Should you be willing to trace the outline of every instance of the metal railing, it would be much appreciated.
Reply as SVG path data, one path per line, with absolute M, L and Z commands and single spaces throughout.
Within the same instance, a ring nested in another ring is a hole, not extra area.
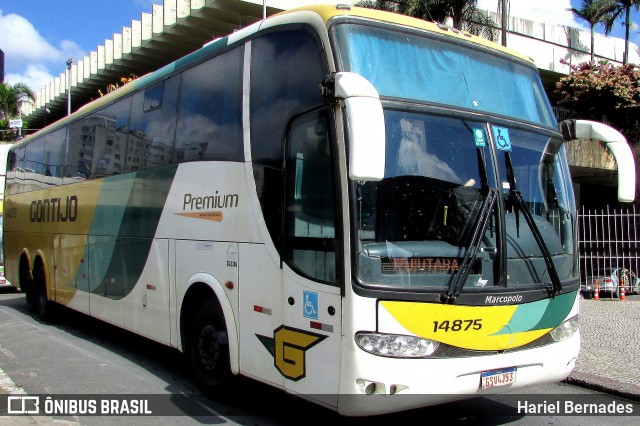
M 640 223 L 640 214 L 636 209 L 635 204 L 625 209 L 612 209 L 608 206 L 603 209 L 582 209 L 578 216 L 579 238 L 579 255 L 581 282 L 593 287 L 597 279 L 601 290 L 610 293 L 615 297 L 619 297 L 620 276 L 623 269 L 629 270 L 626 292 L 637 291 L 636 278 L 640 272 L 640 231 L 637 227 Z

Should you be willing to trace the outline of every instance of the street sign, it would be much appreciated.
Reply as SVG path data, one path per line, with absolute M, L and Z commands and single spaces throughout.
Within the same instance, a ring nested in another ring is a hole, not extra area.
M 21 128 L 23 127 L 23 123 L 21 119 L 13 119 L 15 120 L 10 120 L 9 125 L 10 128 Z

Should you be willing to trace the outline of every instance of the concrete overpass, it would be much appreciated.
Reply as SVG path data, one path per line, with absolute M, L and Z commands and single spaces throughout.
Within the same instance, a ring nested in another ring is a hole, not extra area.
M 139 20 L 133 20 L 99 45 L 86 56 L 75 60 L 67 70 L 61 63 L 62 73 L 37 90 L 35 105 L 24 104 L 22 114 L 28 120 L 30 128 L 38 128 L 67 115 L 67 90 L 71 88 L 71 109 L 74 111 L 107 91 L 108 85 L 119 83 L 121 78 L 147 74 L 201 47 L 206 43 L 218 37 L 227 35 L 262 18 L 262 2 L 247 0 L 156 0 L 159 4 L 154 4 L 151 11 L 142 12 Z M 266 7 L 269 15 L 282 10 L 271 7 Z

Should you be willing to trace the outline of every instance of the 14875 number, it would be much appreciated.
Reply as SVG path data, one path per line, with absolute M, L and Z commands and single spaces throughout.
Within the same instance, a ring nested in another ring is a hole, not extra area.
M 457 320 L 449 321 L 450 320 L 438 321 L 433 321 L 434 327 L 434 333 L 441 331 L 444 332 L 449 332 L 466 331 L 470 329 L 476 330 L 480 330 L 482 327 L 482 319 L 469 319 L 461 320 Z

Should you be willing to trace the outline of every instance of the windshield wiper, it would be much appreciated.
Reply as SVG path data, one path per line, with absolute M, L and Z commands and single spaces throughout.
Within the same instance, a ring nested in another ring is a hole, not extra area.
M 505 151 L 505 162 L 510 188 L 509 197 L 510 201 L 514 208 L 516 216 L 516 225 L 518 237 L 519 237 L 519 220 L 518 211 L 522 211 L 526 222 L 532 233 L 537 244 L 541 251 L 552 282 L 552 294 L 558 294 L 562 289 L 562 285 L 558 276 L 557 271 L 552 261 L 551 255 L 545 242 L 536 224 L 530 211 L 526 205 L 523 196 L 516 186 L 515 176 L 509 151 Z
M 459 296 L 470 271 L 471 267 L 477 256 L 481 241 L 484 235 L 497 198 L 497 191 L 489 188 L 487 194 L 479 211 L 476 225 L 473 230 L 473 234 L 469 246 L 466 251 L 462 262 L 458 270 L 450 282 L 446 292 L 441 295 L 441 301 L 444 303 L 451 303 Z

